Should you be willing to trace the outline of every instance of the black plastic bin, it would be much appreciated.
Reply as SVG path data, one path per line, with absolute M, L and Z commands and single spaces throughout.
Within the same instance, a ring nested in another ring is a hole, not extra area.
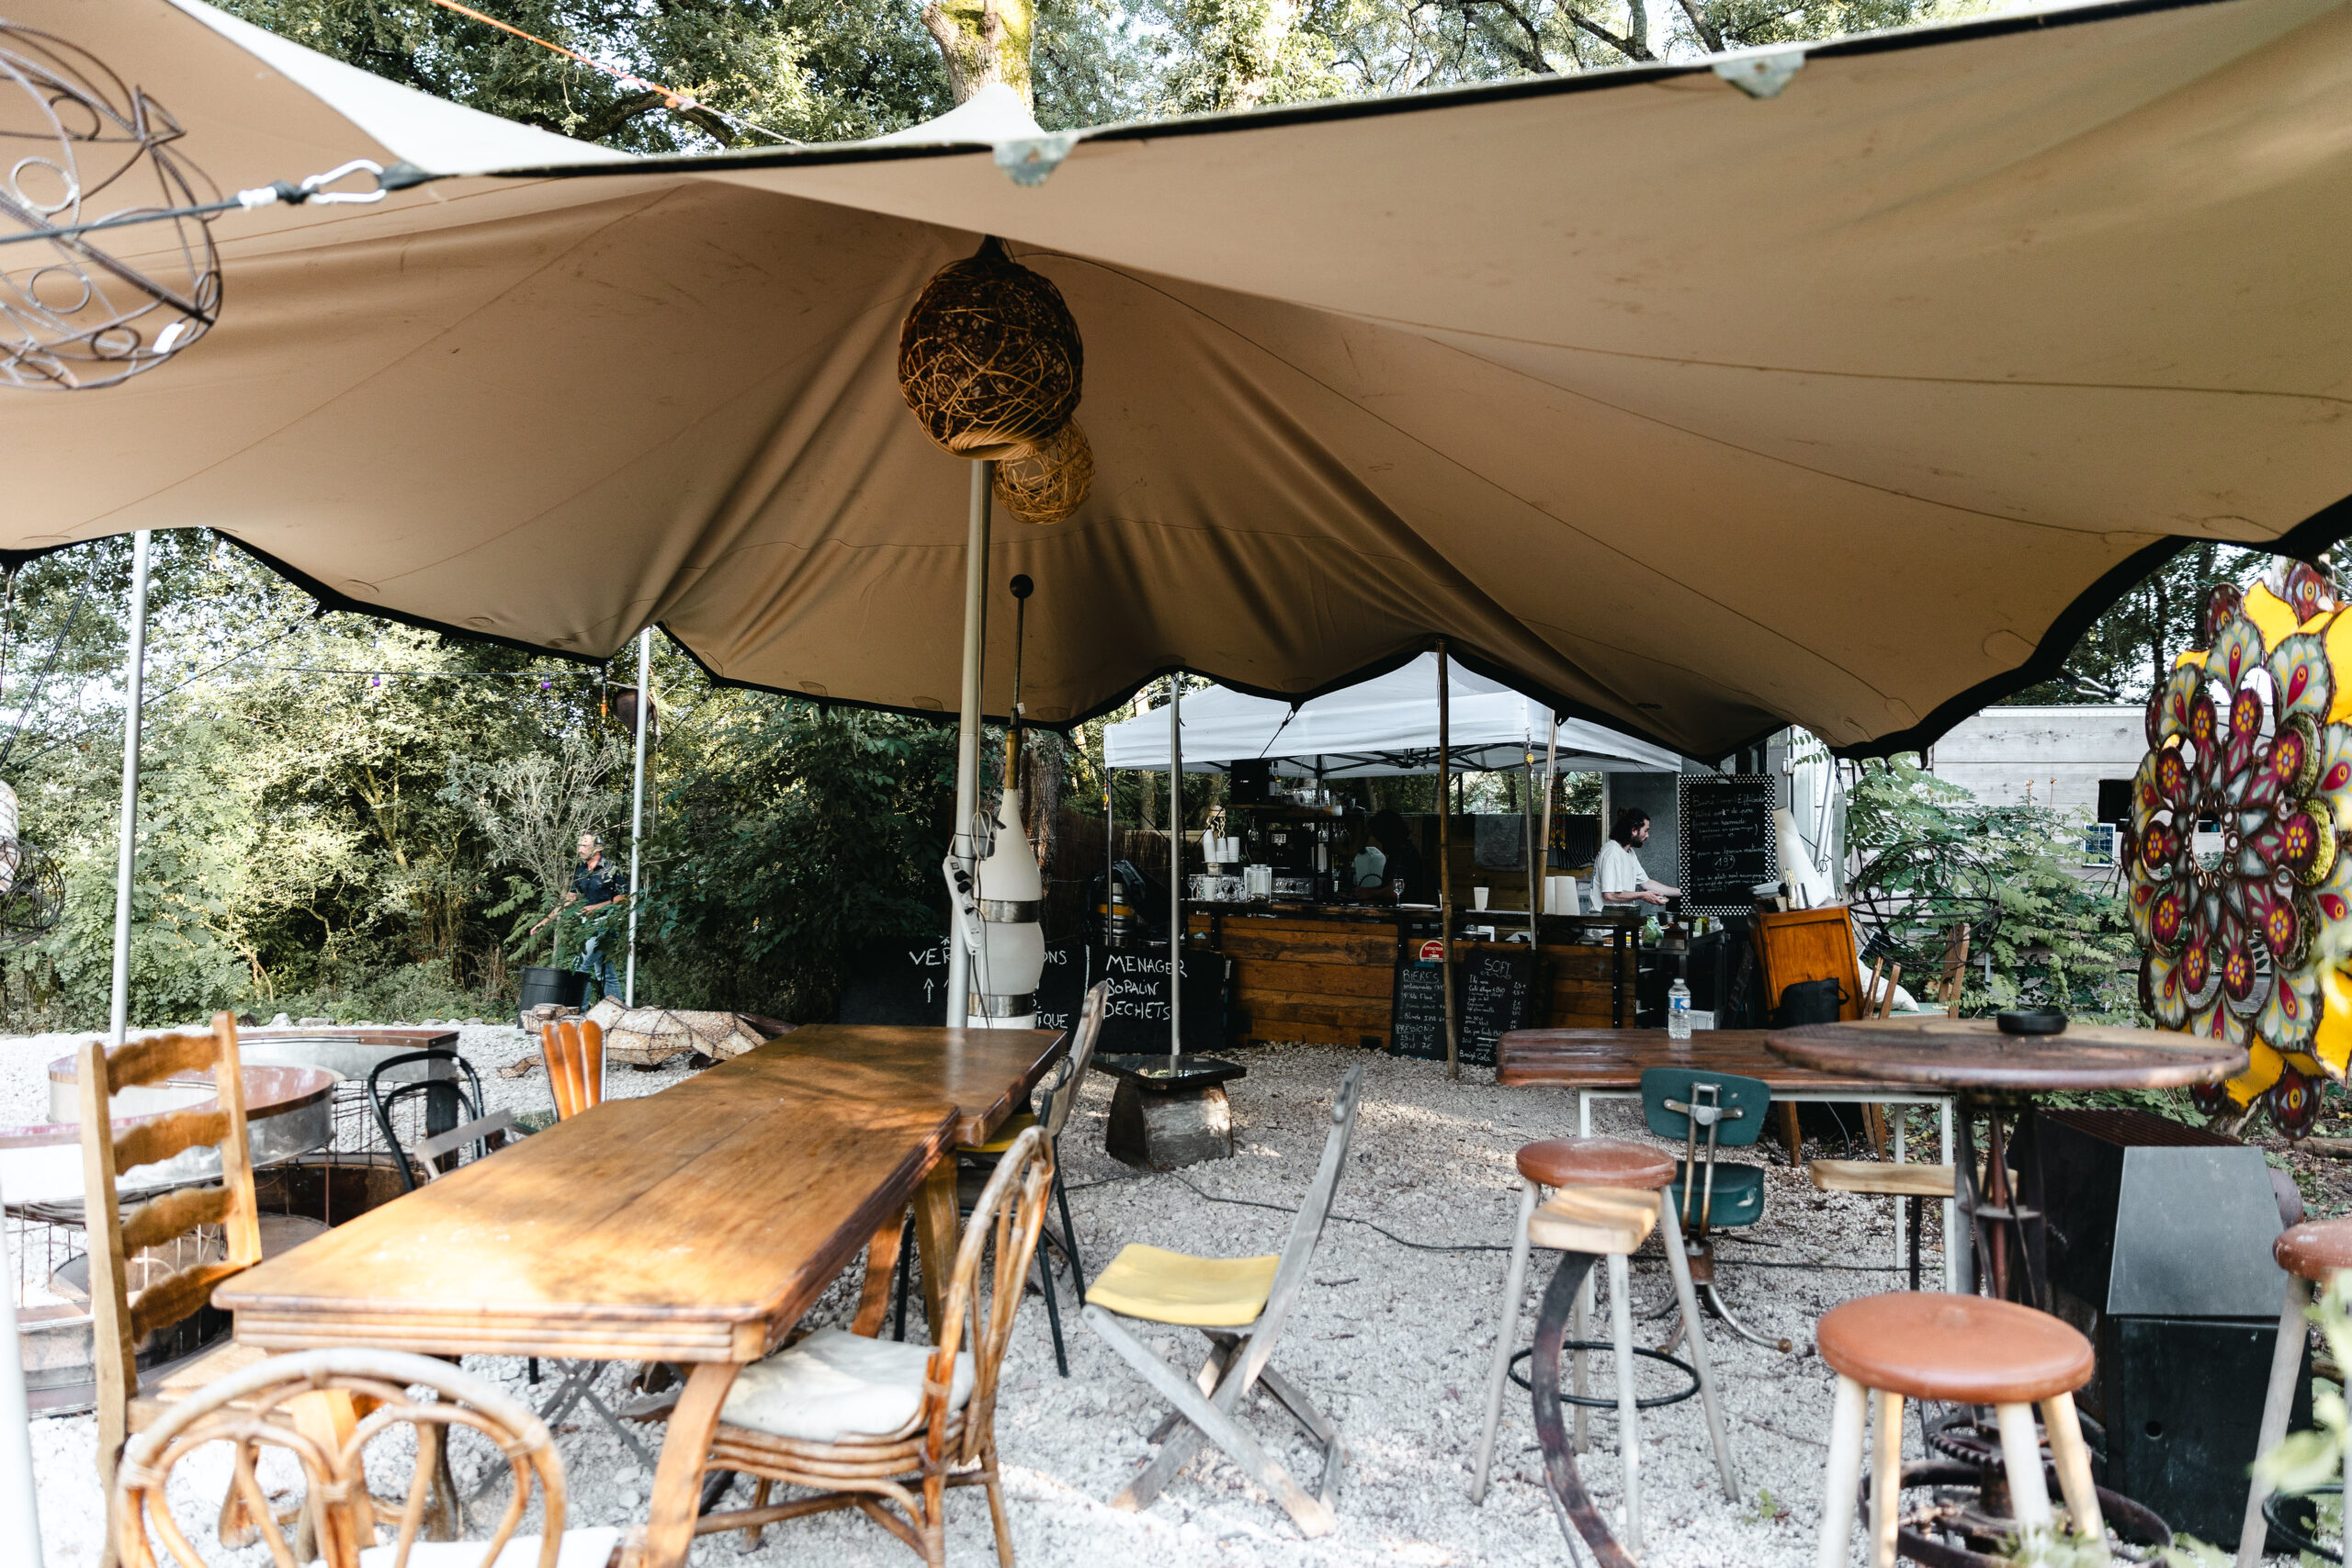
M 537 1005 L 548 1004 L 585 1009 L 592 977 L 584 972 L 543 966 L 526 966 L 522 970 L 517 1011 L 526 1012 Z

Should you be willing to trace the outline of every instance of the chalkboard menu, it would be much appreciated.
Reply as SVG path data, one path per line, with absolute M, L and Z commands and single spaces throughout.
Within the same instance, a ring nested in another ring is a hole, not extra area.
M 1099 980 L 1108 980 L 1104 1022 L 1097 1050 L 1105 1055 L 1165 1054 L 1169 1048 L 1169 959 L 1165 948 L 1088 948 L 1084 951 L 1088 973 L 1082 989 Z M 1181 1038 L 1185 1053 L 1211 1053 L 1227 1045 L 1226 1006 L 1231 961 L 1221 953 L 1192 949 L 1182 954 L 1180 978 L 1182 1004 Z
M 1493 1066 L 1500 1035 L 1528 1024 L 1533 986 L 1534 954 L 1532 951 L 1457 946 L 1457 1002 L 1461 1061 L 1472 1066 Z M 1439 962 L 1419 960 L 1415 941 L 1396 967 L 1393 1005 L 1392 1054 L 1442 1061 L 1445 1055 L 1443 975 Z
M 840 1003 L 838 1022 L 865 1025 L 941 1025 L 945 1019 L 949 954 L 945 939 L 929 944 L 907 943 L 869 950 L 851 962 Z M 1085 986 L 1086 952 L 1077 938 L 1048 942 L 1038 993 L 1037 1028 L 1073 1028 Z
M 1781 878 L 1773 813 L 1779 803 L 1779 780 L 1764 774 L 1711 776 L 1685 774 L 1679 778 L 1679 856 L 1685 913 L 1745 916 L 1754 910 L 1754 886 Z

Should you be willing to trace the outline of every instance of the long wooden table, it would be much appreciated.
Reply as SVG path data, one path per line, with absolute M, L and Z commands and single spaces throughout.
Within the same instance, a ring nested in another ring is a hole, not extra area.
M 1506 1032 L 1498 1042 L 1495 1081 L 1500 1086 L 1566 1089 L 1577 1094 L 1577 1134 L 1591 1134 L 1591 1101 L 1602 1099 L 1639 1099 L 1641 1073 L 1655 1066 L 1682 1066 L 1759 1078 L 1779 1101 L 1931 1105 L 1939 1110 L 1941 1162 L 1952 1164 L 1955 1135 L 1952 1092 L 1853 1070 L 1827 1071 L 1793 1065 L 1769 1047 L 1771 1031 L 1695 1031 L 1689 1042 L 1673 1042 L 1663 1029 L 1532 1029 Z M 1899 1162 L 1906 1156 L 1905 1128 L 1897 1117 L 1894 1131 L 1894 1158 Z M 1894 1258 L 1902 1261 L 1902 1225 L 1895 1224 Z M 1946 1235 L 1952 1235 L 1953 1203 L 1945 1204 Z M 1951 1247 L 1946 1247 L 1947 1289 L 1954 1269 Z
M 953 1146 L 986 1138 L 1007 1117 L 1063 1047 L 1054 1032 L 824 1028 L 803 1029 L 650 1097 L 606 1102 L 251 1269 L 217 1290 L 213 1304 L 234 1313 L 236 1338 L 275 1351 L 362 1344 L 433 1353 L 673 1360 L 691 1367 L 668 1425 L 644 1531 L 631 1556 L 646 1568 L 675 1568 L 690 1545 L 699 1475 L 724 1398 L 741 1367 L 768 1353 L 863 1246 L 896 1232 L 907 1207 L 945 1181 L 945 1231 L 922 1242 L 925 1258 L 954 1257 Z M 938 1229 L 938 1203 L 918 1202 L 919 1235 Z

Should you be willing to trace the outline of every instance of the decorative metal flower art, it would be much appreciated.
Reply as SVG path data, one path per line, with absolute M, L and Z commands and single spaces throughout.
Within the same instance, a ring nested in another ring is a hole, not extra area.
M 2243 596 L 2226 585 L 2214 589 L 2207 611 L 2208 650 L 2184 654 L 2148 706 L 2149 751 L 2135 779 L 2132 820 L 2131 915 L 2143 952 L 2143 1001 L 2165 1027 L 2246 1043 L 2252 1061 L 2246 1073 L 2198 1097 L 2210 1111 L 2272 1091 L 2271 1115 L 2291 1137 L 2310 1130 L 2323 1078 L 2343 1079 L 2352 1051 L 2352 979 L 2340 967 L 2352 952 L 2352 861 L 2339 837 L 2352 814 L 2352 698 L 2335 676 L 2337 641 L 2352 635 L 2326 582 L 2312 568 L 2295 562 Z
M 0 246 L 0 386 L 71 390 L 109 386 L 161 363 L 198 338 L 217 319 L 221 288 L 219 261 L 204 217 L 178 214 L 217 197 L 208 179 L 169 148 L 183 131 L 168 113 L 85 51 L 42 32 L 0 21 L 0 233 L 29 231 L 44 238 Z M 142 213 L 169 215 L 120 229 L 66 234 L 84 223 Z

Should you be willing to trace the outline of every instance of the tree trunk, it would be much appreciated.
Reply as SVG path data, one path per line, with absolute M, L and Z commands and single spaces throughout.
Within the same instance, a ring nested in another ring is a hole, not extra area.
M 1015 90 L 1024 105 L 1034 107 L 1030 63 L 1035 18 L 1035 0 L 930 0 L 921 17 L 940 51 L 953 94 L 958 105 L 968 100 L 989 83 L 1001 83 Z

